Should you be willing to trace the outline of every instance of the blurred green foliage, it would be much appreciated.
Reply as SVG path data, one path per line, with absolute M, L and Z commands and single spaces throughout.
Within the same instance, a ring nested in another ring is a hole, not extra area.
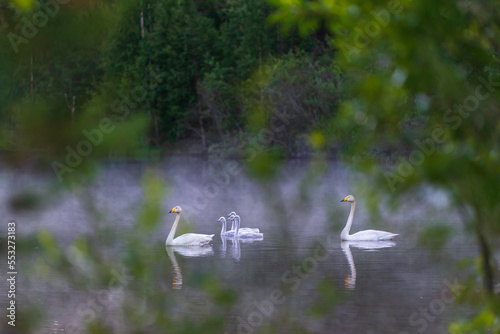
M 114 152 L 127 152 L 150 146 L 168 147 L 185 139 L 197 138 L 205 152 L 212 143 L 226 142 L 248 161 L 254 176 L 274 177 L 280 158 L 314 152 L 319 160 L 337 153 L 377 178 L 379 189 L 400 198 L 404 191 L 430 184 L 449 193 L 468 228 L 478 240 L 480 255 L 474 275 L 481 275 L 485 283 L 480 293 L 476 293 L 474 278 L 468 282 L 468 300 L 481 308 L 471 319 L 450 324 L 451 333 L 498 331 L 499 300 L 492 290 L 496 279 L 494 249 L 500 233 L 500 116 L 499 35 L 500 8 L 497 1 L 469 1 L 379 0 L 371 1 L 239 0 L 218 2 L 180 1 L 14 1 L 0 2 L 0 29 L 7 38 L 0 39 L 0 145 L 6 165 L 33 164 L 54 173 L 57 180 L 74 190 L 95 175 L 99 161 Z M 220 333 L 224 327 L 223 314 L 239 300 L 214 277 L 200 279 L 197 288 L 206 292 L 205 302 L 220 306 L 199 323 L 160 313 L 178 300 L 149 288 L 164 273 L 153 265 L 160 260 L 139 253 L 133 245 L 148 244 L 147 236 L 159 226 L 164 185 L 148 171 L 143 178 L 144 201 L 123 259 L 109 259 L 104 248 L 116 244 L 101 225 L 104 221 L 85 189 L 77 194 L 92 215 L 93 234 L 73 240 L 69 254 L 46 229 L 38 232 L 37 241 L 43 251 L 35 269 L 41 272 L 55 267 L 72 280 L 105 288 L 114 277 L 113 271 L 123 264 L 134 279 L 127 283 L 127 304 L 121 305 L 130 333 L 169 327 L 188 334 L 197 331 Z M 322 297 L 312 312 L 321 316 L 338 298 L 333 288 L 325 280 L 318 287 Z M 434 250 L 447 240 L 448 229 L 431 225 L 421 237 Z M 105 321 L 105 312 L 86 324 L 86 331 L 97 333 L 113 331 Z M 11 200 L 13 208 L 33 207 L 38 204 L 31 193 Z M 390 167 L 380 162 L 388 160 L 394 163 Z M 140 311 L 134 307 L 145 304 Z
M 498 296 L 493 294 L 495 278 L 495 260 L 493 254 L 500 230 L 500 155 L 500 119 L 499 36 L 500 10 L 498 2 L 482 1 L 442 1 L 438 2 L 418 1 L 296 1 L 276 0 L 277 11 L 271 15 L 273 22 L 280 22 L 286 27 L 297 26 L 304 35 L 324 26 L 329 30 L 336 57 L 334 61 L 343 73 L 347 73 L 344 96 L 339 113 L 331 116 L 337 135 L 347 135 L 354 139 L 348 147 L 349 155 L 368 157 L 369 165 L 361 164 L 379 180 L 379 189 L 398 197 L 407 190 L 430 184 L 446 191 L 459 209 L 466 224 L 476 236 L 480 251 L 480 266 L 488 301 L 474 319 L 461 325 L 456 324 L 449 327 L 452 332 L 481 332 L 498 323 Z M 430 247 L 436 247 L 446 240 L 447 231 L 434 225 L 423 234 L 422 239 L 431 240 Z M 391 155 L 395 151 L 402 153 L 391 169 L 377 163 L 370 157 Z
M 344 297 L 340 292 L 336 290 L 335 285 L 333 281 L 328 279 L 323 279 L 318 283 L 317 288 L 317 293 L 318 295 L 315 304 L 308 310 L 311 315 L 315 317 L 319 317 L 326 316 L 333 311 L 335 305 L 340 303 Z
M 272 102 L 278 109 L 274 112 L 298 117 L 266 145 L 279 144 L 287 155 L 295 155 L 308 149 L 307 132 L 326 115 L 336 108 L 340 95 L 340 76 L 331 66 L 331 55 L 323 32 L 304 38 L 297 31 L 283 37 L 278 24 L 268 24 L 268 17 L 274 8 L 264 0 L 216 2 L 174 1 L 153 2 L 133 0 L 114 2 L 94 0 L 81 2 L 35 1 L 27 5 L 12 6 L 4 3 L 0 9 L 0 28 L 8 38 L 0 40 L 0 83 L 2 87 L 0 113 L 0 149 L 15 153 L 13 161 L 20 163 L 39 153 L 58 159 L 66 157 L 69 147 L 73 149 L 85 138 L 81 131 L 99 128 L 99 122 L 106 118 L 112 118 L 113 131 L 103 137 L 103 144 L 93 145 L 92 158 L 120 149 L 123 153 L 150 146 L 168 147 L 180 140 L 194 138 L 200 142 L 203 151 L 220 142 L 231 148 L 233 138 L 249 138 L 253 136 L 251 120 L 255 104 Z M 267 85 L 256 80 L 256 72 L 268 74 Z M 92 159 L 84 159 L 80 169 L 88 168 Z
M 164 215 L 161 209 L 161 204 L 165 196 L 165 185 L 163 181 L 154 175 L 152 171 L 149 171 L 144 174 L 143 178 L 144 202 L 140 210 L 138 218 L 139 225 L 138 228 L 142 230 L 150 232 L 156 228 Z
M 295 32 L 283 37 L 278 26 L 268 24 L 267 19 L 274 7 L 262 0 L 203 3 L 188 1 L 145 2 L 132 0 L 111 2 L 97 1 L 78 2 L 35 2 L 25 12 L 4 4 L 0 9 L 1 28 L 9 38 L 1 40 L 0 86 L 7 88 L 0 91 L 2 102 L 0 109 L 0 149 L 10 157 L 4 162 L 15 165 L 32 162 L 54 174 L 63 186 L 85 183 L 85 178 L 97 175 L 97 163 L 102 157 L 141 152 L 143 147 L 157 146 L 166 147 L 185 139 L 194 138 L 200 141 L 202 151 L 225 155 L 228 151 L 243 156 L 253 155 L 249 166 L 254 175 L 271 176 L 280 158 L 289 155 L 297 156 L 325 146 L 320 131 L 310 138 L 308 131 L 326 119 L 339 103 L 341 77 L 331 66 L 331 56 L 323 33 L 305 39 Z
M 423 230 L 419 235 L 419 242 L 430 249 L 431 251 L 435 252 L 440 250 L 445 247 L 447 242 L 451 236 L 452 230 L 450 226 L 443 225 L 438 223 L 426 226 Z

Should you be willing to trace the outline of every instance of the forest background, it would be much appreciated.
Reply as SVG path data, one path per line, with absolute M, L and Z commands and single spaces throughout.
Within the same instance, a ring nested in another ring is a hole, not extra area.
M 478 313 L 470 320 L 450 325 L 450 332 L 499 332 L 498 270 L 496 258 L 500 228 L 500 147 L 499 88 L 500 9 L 498 1 L 439 1 L 411 0 L 338 1 L 264 0 L 204 1 L 162 1 L 128 0 L 120 1 L 18 0 L 0 2 L 0 148 L 4 165 L 16 168 L 29 166 L 48 173 L 59 184 L 72 186 L 94 176 L 102 156 L 135 157 L 167 152 L 244 157 L 258 176 L 271 176 L 282 157 L 311 156 L 316 159 L 334 157 L 349 161 L 374 178 L 374 189 L 391 194 L 396 201 L 407 190 L 429 185 L 447 193 L 463 219 L 466 233 L 473 235 L 478 242 L 478 261 L 474 264 L 482 289 L 473 277 L 467 284 Z M 29 195 L 11 201 L 22 208 L 37 202 L 37 195 Z

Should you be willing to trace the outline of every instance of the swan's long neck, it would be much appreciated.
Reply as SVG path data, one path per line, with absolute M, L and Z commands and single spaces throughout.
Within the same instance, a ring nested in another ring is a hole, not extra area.
M 233 235 L 237 236 L 239 231 L 240 225 L 240 217 L 237 215 L 234 220 L 235 224 L 235 229 L 236 227 L 235 234 Z
M 222 227 L 220 235 L 221 233 L 221 235 L 225 234 L 226 230 L 226 221 L 224 218 L 222 221 Z
M 231 229 L 232 232 L 235 228 L 235 220 L 232 220 Z
M 349 236 L 349 234 L 353 221 L 353 217 L 355 209 L 355 202 L 351 202 L 351 208 L 349 216 L 345 227 L 342 231 L 341 234 L 341 238 L 345 240 L 345 237 Z
M 176 217 L 171 229 L 168 235 L 166 240 L 166 244 L 170 244 L 174 239 L 174 237 L 177 227 L 178 223 L 180 219 L 181 214 L 180 212 L 176 214 Z

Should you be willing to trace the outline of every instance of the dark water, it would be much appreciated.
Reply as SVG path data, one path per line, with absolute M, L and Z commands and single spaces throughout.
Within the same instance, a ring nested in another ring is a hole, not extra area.
M 333 163 L 315 166 L 305 161 L 292 161 L 282 166 L 275 179 L 257 180 L 248 176 L 239 161 L 225 160 L 206 161 L 195 158 L 182 157 L 154 163 L 128 163 L 107 165 L 90 188 L 90 194 L 102 218 L 100 228 L 105 228 L 111 241 L 102 247 L 109 258 L 121 259 L 131 247 L 142 257 L 154 259 L 150 268 L 155 274 L 154 289 L 174 301 L 167 311 L 179 318 L 197 319 L 206 316 L 211 308 L 204 293 L 199 290 L 200 280 L 207 276 L 216 277 L 222 286 L 238 292 L 236 304 L 223 311 L 227 333 L 289 333 L 294 331 L 316 333 L 445 333 L 448 324 L 467 314 L 467 309 L 455 303 L 463 274 L 457 268 L 456 261 L 476 255 L 475 243 L 465 236 L 461 223 L 443 194 L 427 188 L 404 198 L 396 211 L 388 198 L 380 198 L 377 215 L 367 209 L 368 197 L 373 195 L 372 185 L 346 166 Z M 116 268 L 116 281 L 113 287 L 96 288 L 89 277 L 87 287 L 66 278 L 62 272 L 40 264 L 35 241 L 18 244 L 17 323 L 31 321 L 22 317 L 33 307 L 41 307 L 46 312 L 36 327 L 29 330 L 36 333 L 85 332 L 85 324 L 94 319 L 105 305 L 111 325 L 117 333 L 126 320 L 118 305 L 128 302 L 128 287 L 140 285 L 141 278 L 128 275 L 125 264 Z M 7 220 L 16 220 L 18 239 L 34 240 L 37 231 L 43 228 L 50 230 L 71 259 L 85 273 L 86 262 L 76 254 L 72 245 L 79 236 L 94 236 L 94 217 L 80 199 L 78 191 L 64 192 L 40 210 L 28 213 L 14 213 L 7 203 L 10 196 L 25 190 L 46 191 L 47 180 L 23 173 L 3 172 L 0 176 L 1 211 L 5 212 L 2 237 L 6 234 Z M 163 203 L 163 224 L 149 235 L 147 243 L 135 244 L 133 231 L 144 196 L 141 180 L 145 170 L 151 170 L 166 183 L 168 191 Z M 392 242 L 378 243 L 341 243 L 339 236 L 349 214 L 349 204 L 338 201 L 350 193 L 356 195 L 357 205 L 352 232 L 373 227 L 401 234 Z M 177 204 L 184 209 L 179 227 L 198 233 L 215 234 L 213 245 L 206 247 L 166 248 L 162 246 L 175 217 L 166 213 Z M 258 227 L 264 234 L 264 240 L 252 242 L 220 238 L 217 218 L 235 210 L 241 217 L 243 227 Z M 450 236 L 434 250 L 419 235 L 435 223 L 451 231 Z M 0 303 L 4 311 L 8 301 L 6 293 L 1 293 Z M 138 302 L 136 311 L 139 315 L 147 307 Z M 0 263 L 2 277 L 7 271 L 5 261 Z M 155 321 L 154 315 L 144 313 L 143 318 L 151 317 L 151 324 Z M 0 286 L 6 292 L 6 281 L 2 278 Z M 2 328 L 12 330 L 3 319 Z M 316 174 L 310 171 L 318 168 L 323 172 Z

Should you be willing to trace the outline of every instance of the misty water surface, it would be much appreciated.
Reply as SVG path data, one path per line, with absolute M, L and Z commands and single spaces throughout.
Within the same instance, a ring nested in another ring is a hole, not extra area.
M 163 223 L 136 252 L 159 259 L 153 266 L 158 278 L 155 286 L 143 287 L 174 297 L 175 304 L 160 312 L 174 312 L 178 316 L 195 320 L 210 311 L 202 292 L 194 288 L 204 275 L 214 275 L 239 294 L 236 304 L 225 313 L 228 333 L 256 333 L 275 321 L 283 334 L 302 327 L 313 333 L 444 333 L 449 322 L 457 319 L 467 311 L 454 303 L 456 296 L 449 287 L 464 275 L 457 270 L 456 261 L 475 255 L 474 241 L 464 237 L 463 226 L 443 194 L 427 188 L 406 198 L 402 206 L 392 211 L 389 198 L 380 198 L 379 214 L 371 214 L 367 207 L 369 183 L 347 166 L 332 162 L 319 166 L 320 174 L 310 173 L 315 168 L 307 161 L 289 161 L 280 168 L 275 178 L 257 179 L 248 176 L 240 160 L 206 160 L 189 157 L 176 157 L 153 163 L 107 163 L 89 189 L 102 219 L 99 226 L 105 229 L 110 247 L 104 247 L 108 257 L 119 257 L 131 247 L 130 235 L 142 205 L 143 193 L 140 182 L 146 169 L 150 169 L 167 184 L 167 194 L 163 202 Z M 25 321 L 22 313 L 33 306 L 42 306 L 46 313 L 40 333 L 83 332 L 87 321 L 96 315 L 99 304 L 89 307 L 87 303 L 98 297 L 92 287 L 75 286 L 56 270 L 35 270 L 37 250 L 34 241 L 20 244 L 18 252 L 19 280 L 18 284 L 19 322 Z M 78 190 L 66 192 L 56 200 L 50 200 L 42 209 L 30 212 L 13 212 L 8 203 L 9 197 L 30 189 L 42 193 L 47 190 L 47 178 L 26 173 L 5 171 L 0 174 L 0 196 L 4 221 L 12 219 L 17 222 L 19 236 L 34 239 L 38 229 L 48 228 L 69 253 L 76 237 L 92 234 L 93 216 L 79 199 Z M 375 228 L 401 234 L 393 242 L 380 245 L 341 244 L 339 236 L 349 213 L 349 204 L 338 201 L 350 193 L 356 196 L 357 204 L 352 233 L 364 229 Z M 166 249 L 162 246 L 175 217 L 166 213 L 177 204 L 184 208 L 179 230 L 215 235 L 213 245 L 200 249 Z M 242 217 L 242 227 L 257 227 L 265 234 L 262 241 L 246 242 L 220 238 L 218 218 L 226 215 L 234 210 Z M 441 249 L 432 249 L 419 235 L 432 224 L 449 227 L 453 233 Z M 106 306 L 112 326 L 119 330 L 123 317 L 114 301 Z M 127 280 L 138 280 L 127 276 L 123 284 L 110 292 L 115 302 L 127 300 Z M 1 294 L 0 303 L 4 306 L 7 297 Z M 6 272 L 5 261 L 1 261 L 0 270 Z

